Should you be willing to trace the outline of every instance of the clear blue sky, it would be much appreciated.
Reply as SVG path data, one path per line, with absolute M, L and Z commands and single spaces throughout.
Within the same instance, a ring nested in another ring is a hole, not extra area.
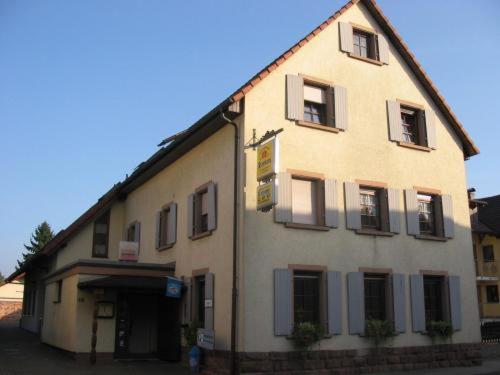
M 66 227 L 113 185 L 154 152 L 160 140 L 190 125 L 273 59 L 314 28 L 342 5 L 344 0 L 309 0 L 283 0 L 232 1 L 94 0 L 67 1 L 63 0 L 0 0 L 0 273 L 10 274 L 33 230 L 42 220 L 47 220 L 56 232 Z M 496 112 L 500 107 L 498 92 L 500 85 L 500 0 L 420 0 L 417 7 L 411 0 L 380 0 L 379 4 L 396 27 L 481 149 L 481 154 L 467 162 L 469 185 L 477 188 L 480 196 L 500 194 L 500 124 Z

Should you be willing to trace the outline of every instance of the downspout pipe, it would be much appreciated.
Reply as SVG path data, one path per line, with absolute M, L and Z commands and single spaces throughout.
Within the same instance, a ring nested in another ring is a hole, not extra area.
M 238 156 L 239 134 L 237 124 L 227 117 L 221 106 L 220 109 L 220 114 L 223 119 L 234 128 L 234 169 L 233 176 L 234 174 L 233 189 L 233 238 L 232 271 L 231 317 L 231 332 L 230 355 L 230 375 L 237 375 L 236 350 L 236 330 L 237 321 L 236 317 L 237 311 L 237 298 L 238 294 L 237 285 L 237 243 L 238 225 L 237 221 L 238 213 L 238 167 L 239 161 Z

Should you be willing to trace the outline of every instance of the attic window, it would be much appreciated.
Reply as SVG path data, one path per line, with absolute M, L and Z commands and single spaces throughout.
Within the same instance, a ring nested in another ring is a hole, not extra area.
M 379 60 L 378 55 L 378 49 L 377 42 L 375 34 L 357 29 L 353 29 L 353 54 L 360 57 L 367 58 L 374 60 Z

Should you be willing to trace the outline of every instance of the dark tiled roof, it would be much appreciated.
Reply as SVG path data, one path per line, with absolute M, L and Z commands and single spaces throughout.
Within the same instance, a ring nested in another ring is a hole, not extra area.
M 496 236 L 500 236 L 500 195 L 479 199 L 487 203 L 487 206 L 480 207 L 478 208 L 479 216 L 479 221 L 491 230 Z

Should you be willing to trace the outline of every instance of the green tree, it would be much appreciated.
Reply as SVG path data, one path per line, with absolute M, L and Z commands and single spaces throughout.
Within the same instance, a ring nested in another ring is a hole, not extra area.
M 19 269 L 26 261 L 29 257 L 35 254 L 43 248 L 54 236 L 54 234 L 49 224 L 45 221 L 38 225 L 32 234 L 28 245 L 24 244 L 26 252 L 22 254 L 22 260 L 18 261 L 17 269 Z

